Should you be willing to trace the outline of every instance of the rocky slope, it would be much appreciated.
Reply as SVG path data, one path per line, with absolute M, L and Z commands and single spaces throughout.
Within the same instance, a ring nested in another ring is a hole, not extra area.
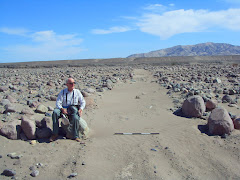
M 210 42 L 208 43 L 204 43 L 193 45 L 186 45 L 184 46 L 180 45 L 169 48 L 157 50 L 158 51 L 152 51 L 148 53 L 147 53 L 134 54 L 127 57 L 156 57 L 175 56 L 202 56 L 229 55 L 239 55 L 240 53 L 240 46 L 235 46 L 230 44 L 222 43 L 214 43 Z

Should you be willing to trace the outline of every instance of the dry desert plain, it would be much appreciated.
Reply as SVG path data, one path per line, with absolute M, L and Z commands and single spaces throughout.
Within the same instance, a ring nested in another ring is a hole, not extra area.
M 0 129 L 9 123 L 20 124 L 23 117 L 37 123 L 43 119 L 46 119 L 47 127 L 51 128 L 51 114 L 54 107 L 57 94 L 63 89 L 66 78 L 73 77 L 77 83 L 76 87 L 84 93 L 87 105 L 83 112 L 83 117 L 86 121 L 90 129 L 89 136 L 83 140 L 84 144 L 67 139 L 62 136 L 56 141 L 49 143 L 48 138 L 42 139 L 37 134 L 36 141 L 28 140 L 22 131 L 15 137 L 24 139 L 13 140 L 0 135 L 0 173 L 9 168 L 15 175 L 11 177 L 1 175 L 0 179 L 42 179 L 46 180 L 65 179 L 103 180 L 120 179 L 126 180 L 131 179 L 137 180 L 148 179 L 209 179 L 213 180 L 230 179 L 240 179 L 240 130 L 234 129 L 230 135 L 222 136 L 209 135 L 206 123 L 211 112 L 205 112 L 201 118 L 188 118 L 174 114 L 181 107 L 183 102 L 189 95 L 199 95 L 207 99 L 212 99 L 218 102 L 217 106 L 224 107 L 235 119 L 240 115 L 239 104 L 240 65 L 225 63 L 201 63 L 170 65 L 166 66 L 160 65 L 151 66 L 146 64 L 132 65 L 69 67 L 7 68 L 1 68 L 0 117 Z M 114 135 L 114 133 L 158 133 L 158 135 Z M 40 104 L 47 108 L 47 112 L 35 111 Z M 222 97 L 228 94 L 232 102 L 222 102 Z M 37 126 L 37 131 L 42 127 Z

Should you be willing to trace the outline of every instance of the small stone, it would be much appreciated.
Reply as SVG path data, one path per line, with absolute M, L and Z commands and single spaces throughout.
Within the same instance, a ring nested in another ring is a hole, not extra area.
M 82 162 L 82 165 L 86 165 L 86 163 L 84 162 Z
M 56 101 L 57 99 L 57 97 L 55 96 L 50 96 L 50 100 L 52 101 Z
M 37 141 L 36 140 L 32 140 L 31 139 L 30 144 L 34 146 L 35 144 L 36 146 Z
M 14 165 L 20 165 L 21 163 L 21 161 L 19 159 L 12 164 Z
M 72 173 L 67 177 L 70 178 L 75 177 L 79 174 L 75 173 Z
M 140 99 L 140 96 L 136 96 L 135 99 Z
M 230 104 L 227 106 L 232 107 L 239 107 L 235 104 Z
M 32 165 L 29 169 L 29 170 L 34 171 L 35 169 L 34 165 L 33 167 Z
M 222 102 L 223 103 L 227 103 L 225 102 L 231 103 L 232 101 L 232 100 L 231 96 L 227 95 L 225 95 L 224 97 L 223 95 Z
M 227 139 L 225 138 L 229 135 L 228 134 L 225 134 L 221 135 L 222 140 L 223 139 Z
M 33 170 L 31 174 L 29 174 L 33 177 L 35 177 L 39 175 L 39 171 L 37 170 Z
M 150 150 L 154 151 L 158 151 L 156 149 L 153 148 Z
M 17 155 L 15 152 L 11 153 L 10 153 L 6 155 L 12 159 L 19 159 L 24 156 L 20 154 L 21 155 Z
M 14 170 L 9 169 L 5 169 L 1 175 L 7 176 L 11 177 L 9 176 L 13 176 L 17 174 L 16 173 Z
M 0 155 L 0 158 L 2 158 L 2 155 Z
M 36 164 L 37 168 L 45 166 L 41 163 L 38 163 Z
M 165 149 L 169 149 L 169 147 L 165 147 Z
M 154 173 L 157 173 L 157 171 L 154 171 Z

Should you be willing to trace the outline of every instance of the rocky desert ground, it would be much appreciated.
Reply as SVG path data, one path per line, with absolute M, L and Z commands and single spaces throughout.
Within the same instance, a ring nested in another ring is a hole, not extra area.
M 81 67 L 20 67 L 0 67 L 0 77 L 1 81 L 0 88 L 0 144 L 0 179 L 84 179 L 88 180 L 97 179 L 209 179 L 240 179 L 240 112 L 239 108 L 240 88 L 240 64 L 227 62 L 221 63 L 191 63 L 185 64 L 155 65 L 145 64 L 89 66 Z M 90 131 L 89 136 L 83 139 L 84 144 L 73 141 L 65 138 L 63 132 L 57 141 L 49 143 L 52 128 L 51 115 L 54 108 L 56 98 L 61 89 L 65 88 L 65 80 L 69 77 L 73 77 L 77 83 L 76 88 L 80 89 L 84 96 L 87 103 L 83 113 L 83 118 L 88 124 Z M 160 133 L 156 135 L 114 135 L 114 133 Z

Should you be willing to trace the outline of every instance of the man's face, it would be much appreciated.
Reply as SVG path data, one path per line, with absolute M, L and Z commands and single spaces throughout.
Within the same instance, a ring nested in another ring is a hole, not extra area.
M 72 91 L 73 90 L 75 86 L 75 82 L 74 79 L 70 78 L 69 80 L 68 78 L 68 81 L 66 85 L 67 85 L 69 91 Z

